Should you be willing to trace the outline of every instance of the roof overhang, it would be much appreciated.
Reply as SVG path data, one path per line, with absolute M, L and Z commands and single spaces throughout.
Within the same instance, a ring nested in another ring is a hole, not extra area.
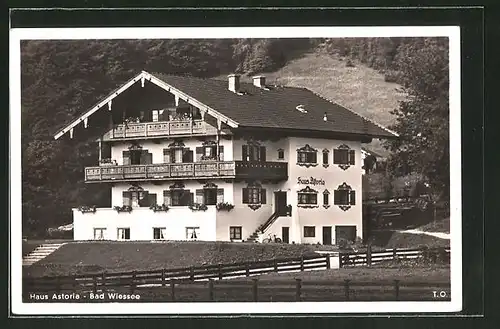
M 198 108 L 202 111 L 216 118 L 218 122 L 227 124 L 229 127 L 234 128 L 238 127 L 238 123 L 230 118 L 220 113 L 214 109 L 186 94 L 180 90 L 151 74 L 143 70 L 142 72 L 128 81 L 120 87 L 112 92 L 108 96 L 60 130 L 54 135 L 54 139 L 58 139 L 68 132 L 70 133 L 70 137 L 72 137 L 74 128 L 78 125 L 83 123 L 84 127 L 87 128 L 87 121 L 90 116 L 107 105 L 109 111 L 111 110 L 112 100 L 121 94 L 140 80 L 143 87 L 146 80 L 171 93 L 180 99 Z

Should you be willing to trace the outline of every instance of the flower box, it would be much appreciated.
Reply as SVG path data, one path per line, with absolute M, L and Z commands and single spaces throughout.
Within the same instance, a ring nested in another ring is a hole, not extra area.
M 122 212 L 126 212 L 130 213 L 132 211 L 132 207 L 127 205 L 123 205 L 125 206 L 115 206 L 114 209 L 115 210 L 119 213 Z
M 227 202 L 221 202 L 216 205 L 216 209 L 219 211 L 231 211 L 234 207 L 235 206 Z
M 193 211 L 206 211 L 208 209 L 207 205 L 204 204 L 194 203 L 190 205 L 189 204 L 189 209 L 191 209 Z
M 166 212 L 170 209 L 169 208 L 168 206 L 164 204 L 160 205 L 154 204 L 155 205 L 151 205 L 150 208 L 152 210 L 155 212 L 163 211 Z
M 78 209 L 81 213 L 95 213 L 96 211 L 96 207 L 95 205 L 91 207 L 89 206 L 85 206 L 85 205 L 83 206 L 79 206 Z

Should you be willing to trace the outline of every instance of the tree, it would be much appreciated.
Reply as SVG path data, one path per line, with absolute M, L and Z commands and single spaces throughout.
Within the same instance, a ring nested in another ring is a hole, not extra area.
M 449 95 L 448 38 L 422 38 L 410 43 L 404 43 L 399 48 L 395 63 L 401 73 L 404 92 L 409 96 L 392 112 L 396 117 L 396 123 L 390 128 L 400 135 L 399 139 L 392 141 L 386 142 L 385 146 L 393 152 L 391 161 L 395 162 L 401 167 L 412 168 L 412 171 L 419 173 L 427 179 L 436 198 L 442 200 L 449 200 Z

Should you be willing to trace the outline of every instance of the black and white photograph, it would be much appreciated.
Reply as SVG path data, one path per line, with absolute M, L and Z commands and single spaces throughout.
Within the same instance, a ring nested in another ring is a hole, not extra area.
M 230 313 L 253 312 L 257 313 L 348 312 L 461 311 L 461 169 L 460 156 L 460 28 L 444 27 L 293 28 L 222 28 L 52 29 L 51 34 L 37 29 L 11 30 L 11 84 L 13 128 L 13 160 L 12 183 L 16 188 L 12 202 L 12 255 L 13 305 L 22 314 L 52 314 L 56 302 L 58 314 L 103 313 L 102 303 L 107 304 L 106 313 Z

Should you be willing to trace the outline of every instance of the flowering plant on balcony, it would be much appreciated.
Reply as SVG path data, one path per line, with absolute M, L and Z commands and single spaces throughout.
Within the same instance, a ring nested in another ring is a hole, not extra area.
M 92 207 L 84 205 L 80 206 L 79 205 L 78 210 L 81 211 L 83 213 L 95 213 L 96 211 L 96 207 L 94 204 Z
M 213 161 L 217 160 L 217 157 L 215 156 L 210 156 L 202 155 L 201 158 L 202 161 Z
M 102 165 L 117 165 L 117 161 L 110 158 L 104 158 L 106 159 L 102 159 L 98 162 Z
M 216 209 L 219 211 L 223 210 L 226 211 L 231 211 L 234 207 L 235 206 L 227 202 L 221 202 L 216 205 Z
M 193 203 L 189 205 L 189 209 L 191 209 L 193 211 L 206 211 L 208 209 L 207 205 L 198 203 Z
M 170 208 L 166 205 L 164 204 L 160 205 L 154 204 L 150 206 L 150 209 L 154 211 L 154 212 L 163 211 L 167 212 L 169 209 Z
M 128 205 L 124 205 L 122 206 L 115 206 L 114 209 L 115 210 L 119 213 L 122 212 L 126 212 L 130 213 L 132 211 L 132 207 Z

